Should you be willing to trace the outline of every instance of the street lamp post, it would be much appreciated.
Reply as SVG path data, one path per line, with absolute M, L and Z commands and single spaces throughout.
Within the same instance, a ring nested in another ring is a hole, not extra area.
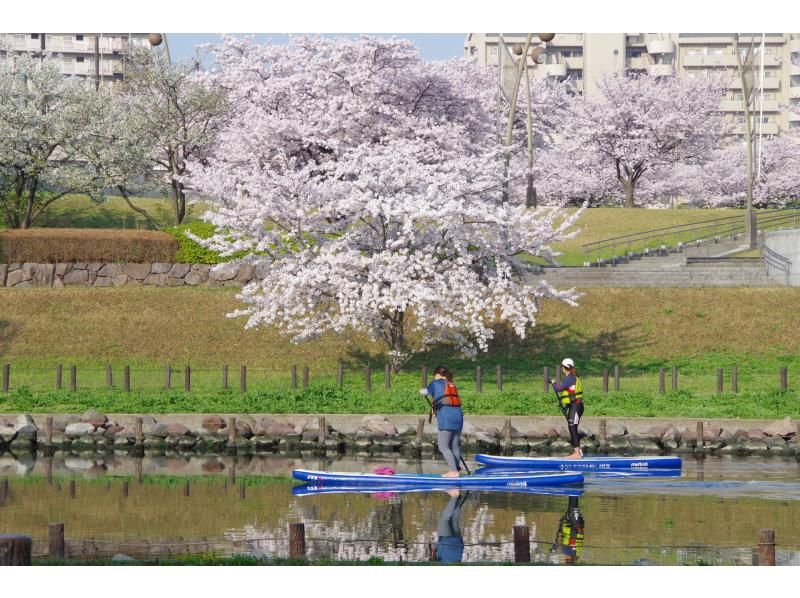
M 501 35 L 499 45 L 500 93 L 509 103 L 508 119 L 506 125 L 504 143 L 507 147 L 505 154 L 505 180 L 503 186 L 503 204 L 508 202 L 508 185 L 507 178 L 510 161 L 510 156 L 514 121 L 518 96 L 523 75 L 525 76 L 527 108 L 526 120 L 527 130 L 528 167 L 526 197 L 526 207 L 536 207 L 536 194 L 533 182 L 532 169 L 533 165 L 534 137 L 532 113 L 532 102 L 528 61 L 528 55 L 536 65 L 544 60 L 545 48 L 540 46 L 530 48 L 534 34 L 528 33 L 524 43 L 516 43 L 512 45 L 513 56 L 509 51 Z M 538 33 L 538 39 L 545 43 L 552 41 L 555 37 L 555 33 Z M 503 64 L 504 60 L 510 62 L 513 67 L 506 69 Z

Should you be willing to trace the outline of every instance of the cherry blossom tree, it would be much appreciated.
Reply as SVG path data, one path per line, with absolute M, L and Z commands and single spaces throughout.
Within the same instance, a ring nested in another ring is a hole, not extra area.
M 92 113 L 85 100 L 93 91 L 86 82 L 74 77 L 63 77 L 57 60 L 49 56 L 39 58 L 25 53 L 0 66 L 0 205 L 6 225 L 12 228 L 28 228 L 50 204 L 69 193 L 84 191 L 90 184 L 91 175 L 74 160 L 76 149 L 85 142 Z
M 525 254 L 555 259 L 551 244 L 565 238 L 577 219 L 554 207 L 527 210 L 524 193 L 502 198 L 503 149 L 497 138 L 494 95 L 495 74 L 466 60 L 425 63 L 409 41 L 363 38 L 357 41 L 297 37 L 287 45 L 257 45 L 230 36 L 214 49 L 216 69 L 206 75 L 207 83 L 228 88 L 234 112 L 205 163 L 191 163 L 187 186 L 215 203 L 203 217 L 217 226 L 218 234 L 202 243 L 226 255 L 245 251 L 245 261 L 255 265 L 262 280 L 248 284 L 238 297 L 249 306 L 229 316 L 248 315 L 247 327 L 274 325 L 300 343 L 330 332 L 362 331 L 383 342 L 395 371 L 414 353 L 433 343 L 450 342 L 469 355 L 486 349 L 497 322 L 508 322 L 521 337 L 534 325 L 542 298 L 554 298 L 575 305 L 575 290 L 559 291 L 535 277 L 534 269 L 521 259 Z
M 684 78 L 637 76 L 603 78 L 597 83 L 598 99 L 576 98 L 572 106 L 571 117 L 565 120 L 565 136 L 572 138 L 574 144 L 591 152 L 597 152 L 618 182 L 625 199 L 625 207 L 636 207 L 636 189 L 645 173 L 656 167 L 682 162 L 688 164 L 702 162 L 708 151 L 718 143 L 722 130 L 718 111 L 722 89 L 717 79 L 709 77 Z

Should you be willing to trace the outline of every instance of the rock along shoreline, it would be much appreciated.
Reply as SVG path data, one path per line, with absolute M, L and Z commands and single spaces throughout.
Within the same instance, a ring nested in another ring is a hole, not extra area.
M 430 454 L 436 450 L 436 425 L 420 415 L 390 415 L 158 414 L 152 415 L 104 414 L 91 410 L 83 414 L 20 414 L 0 415 L 0 453 L 27 454 L 40 452 L 138 454 L 161 455 L 290 453 L 300 451 L 330 454 L 351 454 L 364 455 L 394 453 L 410 456 Z M 650 454 L 683 453 L 792 456 L 800 455 L 799 421 L 789 419 L 775 420 L 695 419 L 691 418 L 609 418 L 591 417 L 582 422 L 582 446 L 587 454 Z M 569 452 L 568 432 L 563 418 L 552 416 L 468 416 L 461 436 L 464 452 L 558 454 Z

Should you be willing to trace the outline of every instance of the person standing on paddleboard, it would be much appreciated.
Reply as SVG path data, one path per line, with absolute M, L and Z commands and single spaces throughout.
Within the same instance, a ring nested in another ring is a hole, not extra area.
M 457 389 L 453 381 L 453 374 L 445 365 L 439 365 L 434 371 L 434 378 L 427 388 L 420 389 L 420 394 L 433 397 L 433 406 L 436 412 L 438 430 L 437 441 L 439 450 L 450 468 L 442 477 L 459 477 L 461 456 L 460 437 L 463 426 L 463 413 Z
M 552 379 L 549 380 L 558 395 L 562 412 L 566 418 L 570 437 L 573 453 L 565 458 L 574 459 L 583 458 L 583 453 L 580 447 L 580 439 L 578 431 L 578 426 L 584 411 L 583 400 L 583 386 L 577 370 L 572 359 L 566 358 L 561 362 L 564 378 L 560 383 Z

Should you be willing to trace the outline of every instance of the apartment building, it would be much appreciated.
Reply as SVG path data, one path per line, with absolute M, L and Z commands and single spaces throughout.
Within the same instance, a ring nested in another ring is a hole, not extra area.
M 95 79 L 98 83 L 103 82 L 110 82 L 124 78 L 125 70 L 125 57 L 132 48 L 137 47 L 149 48 L 160 45 L 166 38 L 165 34 L 131 33 L 0 33 L 0 63 L 11 60 L 20 53 L 31 52 L 37 54 L 44 51 L 56 56 L 61 63 L 63 75 L 73 75 Z
M 734 48 L 734 38 L 732 33 L 558 33 L 552 41 L 543 44 L 534 35 L 534 44 L 546 47 L 545 62 L 536 65 L 528 58 L 535 76 L 571 80 L 579 91 L 590 96 L 596 91 L 592 83 L 608 73 L 641 72 L 656 76 L 697 76 L 707 71 L 724 72 L 727 90 L 720 106 L 734 123 L 734 133 L 744 133 L 744 108 Z M 755 51 L 753 84 L 757 91 L 755 110 L 762 134 L 775 134 L 790 128 L 800 128 L 800 66 L 792 63 L 800 60 L 800 33 L 739 34 L 740 51 L 753 45 Z M 499 65 L 500 33 L 470 33 L 465 41 L 465 56 L 477 58 L 480 64 Z M 524 43 L 527 33 L 502 33 L 505 44 Z

